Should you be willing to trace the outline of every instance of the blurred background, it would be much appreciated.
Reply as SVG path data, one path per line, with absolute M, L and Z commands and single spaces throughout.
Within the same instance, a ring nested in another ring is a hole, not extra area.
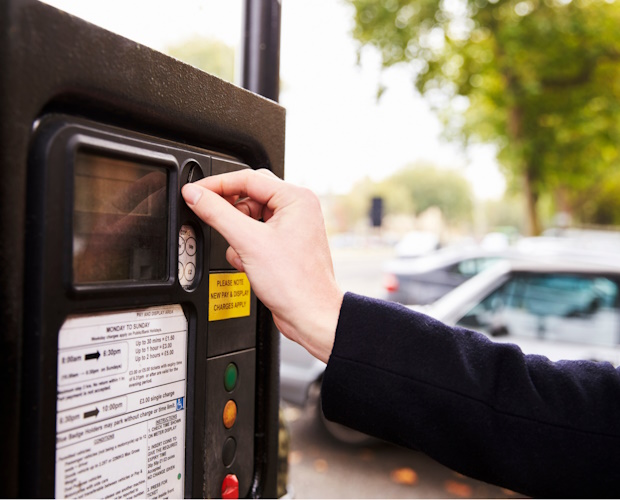
M 343 289 L 416 306 L 443 320 L 477 329 L 499 341 L 519 342 L 525 349 L 555 357 L 605 360 L 618 364 L 620 270 L 615 258 L 620 242 L 620 5 L 612 0 L 286 0 L 282 2 L 280 101 L 287 111 L 286 148 L 286 179 L 313 189 L 321 198 L 334 258 L 336 275 Z M 511 497 L 517 494 L 463 478 L 415 452 L 398 449 L 323 422 L 317 398 L 323 367 L 283 340 L 283 412 L 290 430 L 288 494 L 298 498 L 351 497 Z M 244 1 L 236 0 L 44 0 L 50 4 L 237 84 L 240 80 Z M 586 334 L 594 330 L 602 332 L 596 339 Z

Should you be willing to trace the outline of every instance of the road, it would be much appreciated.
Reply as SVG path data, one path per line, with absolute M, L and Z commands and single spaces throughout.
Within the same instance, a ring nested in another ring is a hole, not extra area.
M 321 498 L 523 498 L 510 491 L 465 477 L 442 466 L 422 453 L 405 449 L 381 442 L 362 447 L 357 447 L 338 443 L 328 436 L 315 416 L 313 407 L 303 408 L 288 406 L 283 409 L 289 427 L 291 440 L 289 459 L 289 483 L 291 496 L 296 499 Z
M 464 477 L 442 466 L 421 453 L 378 442 L 370 446 L 358 447 L 341 444 L 329 437 L 315 417 L 316 408 L 312 402 L 307 407 L 285 406 L 284 413 L 289 426 L 291 438 L 289 480 L 293 498 L 519 498 L 515 493 Z M 382 297 L 383 264 L 393 255 L 388 248 L 371 247 L 364 249 L 341 249 L 332 252 L 337 281 L 343 289 L 366 295 Z
M 352 248 L 332 250 L 332 256 L 336 278 L 343 291 L 349 291 L 364 295 L 381 298 L 384 294 L 383 285 L 383 266 L 393 255 L 392 249 L 388 247 L 376 247 Z

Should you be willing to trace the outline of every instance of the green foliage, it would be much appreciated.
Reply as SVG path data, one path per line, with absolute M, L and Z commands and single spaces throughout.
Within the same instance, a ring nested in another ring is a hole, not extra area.
M 510 179 L 522 181 L 530 210 L 530 220 L 534 233 L 540 229 L 535 208 L 540 195 L 567 189 L 572 193 L 595 192 L 620 170 L 620 4 L 609 0 L 348 0 L 355 8 L 354 37 L 364 45 L 374 46 L 380 51 L 384 67 L 403 62 L 411 64 L 416 71 L 416 86 L 444 119 L 447 135 L 469 141 L 493 143 L 498 146 L 498 157 Z
M 620 226 L 620 174 L 607 179 L 601 186 L 596 189 L 596 193 L 583 192 L 574 194 L 578 199 L 576 210 L 576 215 L 581 222 L 599 225 L 609 225 Z
M 385 215 L 417 215 L 432 207 L 436 207 L 440 209 L 446 222 L 450 224 L 469 223 L 472 217 L 472 193 L 468 181 L 454 170 L 439 169 L 431 165 L 418 164 L 406 167 L 388 178 L 380 182 L 374 182 L 369 179 L 364 179 L 356 184 L 349 195 L 341 201 L 341 206 L 348 214 L 348 219 L 351 223 L 368 217 L 371 200 L 374 196 L 380 196 L 384 199 Z
M 169 55 L 211 74 L 230 82 L 234 82 L 234 76 L 235 54 L 233 48 L 219 41 L 197 36 L 195 36 L 176 45 L 168 47 L 166 51 Z
M 485 228 L 509 227 L 516 228 L 520 234 L 524 234 L 526 229 L 524 226 L 523 201 L 521 196 L 518 195 L 514 196 L 506 196 L 500 200 L 488 200 L 484 202 L 483 207 L 484 212 Z
M 421 165 L 406 168 L 384 181 L 384 186 L 388 187 L 388 192 L 396 192 L 400 191 L 407 196 L 406 201 L 418 214 L 432 207 L 438 207 L 448 223 L 457 223 L 471 220 L 472 204 L 472 196 L 471 189 L 467 180 L 453 170 L 443 170 L 430 166 Z

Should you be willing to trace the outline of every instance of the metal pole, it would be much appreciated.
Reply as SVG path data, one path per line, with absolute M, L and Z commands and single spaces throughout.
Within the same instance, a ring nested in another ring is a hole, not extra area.
M 242 86 L 251 91 L 277 102 L 279 98 L 279 70 L 280 48 L 281 0 L 245 0 L 245 29 L 243 51 L 243 63 Z

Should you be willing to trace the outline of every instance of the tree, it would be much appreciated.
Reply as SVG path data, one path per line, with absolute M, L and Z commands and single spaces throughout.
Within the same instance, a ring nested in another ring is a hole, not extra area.
M 233 48 L 217 40 L 196 36 L 193 37 L 167 48 L 166 52 L 170 55 L 178 59 L 204 71 L 219 77 L 232 83 L 234 78 L 235 53 Z
M 382 197 L 385 202 L 385 214 L 390 215 L 417 215 L 432 207 L 436 207 L 440 209 L 446 222 L 453 225 L 471 222 L 473 205 L 471 189 L 467 180 L 453 170 L 439 169 L 432 165 L 422 164 L 413 164 L 398 171 L 391 176 L 379 182 L 374 182 L 367 178 L 358 182 L 351 191 L 340 203 L 341 208 L 348 215 L 341 215 L 351 225 L 357 221 L 368 217 L 371 199 L 376 196 Z
M 407 194 L 407 205 L 404 205 L 405 211 L 409 206 L 413 209 L 411 213 L 421 213 L 431 207 L 436 207 L 440 209 L 446 221 L 453 224 L 471 221 L 472 207 L 472 196 L 471 189 L 467 180 L 452 170 L 442 170 L 430 165 L 414 165 L 405 168 L 396 173 L 382 183 L 383 190 L 387 192 L 389 197 L 389 193 L 401 190 Z
M 582 195 L 598 191 L 609 175 L 620 170 L 619 150 L 620 128 L 620 5 L 611 0 L 348 0 L 355 8 L 354 36 L 361 44 L 375 47 L 380 51 L 384 67 L 404 62 L 411 64 L 416 71 L 416 86 L 437 110 L 445 122 L 447 135 L 469 141 L 493 143 L 498 147 L 498 158 L 509 178 L 521 180 L 526 200 L 530 231 L 538 235 L 541 226 L 537 211 L 537 201 L 543 194 L 558 193 L 565 210 L 571 210 L 588 201 Z

